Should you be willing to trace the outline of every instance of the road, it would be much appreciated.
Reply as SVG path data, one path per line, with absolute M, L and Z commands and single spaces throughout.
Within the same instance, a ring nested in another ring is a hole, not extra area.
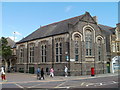
M 118 88 L 119 83 L 118 80 L 118 76 L 116 75 L 101 75 L 92 77 L 90 76 L 73 76 L 69 77 L 57 76 L 53 78 L 49 77 L 45 77 L 47 78 L 44 80 L 36 80 L 36 76 L 34 75 L 25 74 L 21 74 L 17 73 L 19 74 L 13 74 L 9 75 L 9 74 L 7 75 L 8 81 L 6 82 L 1 82 L 3 90 L 6 88 L 19 88 L 24 89 L 24 88 L 28 89 L 33 88 L 51 88 L 58 89 L 58 88 L 63 90 L 64 89 L 81 88 Z

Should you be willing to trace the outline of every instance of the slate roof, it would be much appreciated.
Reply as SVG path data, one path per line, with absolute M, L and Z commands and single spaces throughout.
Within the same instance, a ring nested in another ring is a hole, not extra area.
M 106 38 L 106 51 L 109 52 L 110 52 L 110 35 L 111 35 L 115 33 L 115 29 L 112 27 L 107 26 L 99 24 L 98 26 L 102 29 L 102 34 L 104 34 Z
M 68 25 L 69 24 L 73 24 L 73 25 L 80 20 L 83 20 L 83 18 L 86 14 L 90 14 L 87 12 L 86 13 L 80 16 L 75 17 L 68 19 L 58 22 L 53 23 L 45 26 L 43 26 L 39 28 L 35 31 L 29 35 L 18 42 L 17 43 L 17 44 L 20 43 L 29 41 L 42 38 L 56 35 L 64 33 L 68 33 L 69 32 Z M 101 28 L 106 35 L 109 33 L 111 34 L 111 31 L 108 30 L 112 28 L 113 27 L 110 27 L 98 24 L 100 25 L 97 25 Z
M 68 24 L 75 24 L 75 23 L 79 21 L 77 20 L 79 20 L 85 15 L 80 15 L 82 16 L 79 16 L 68 19 L 58 22 L 57 22 L 44 26 L 41 27 L 29 35 L 18 42 L 16 43 L 20 43 L 32 40 L 40 38 L 42 38 L 50 36 L 64 33 L 68 33 Z

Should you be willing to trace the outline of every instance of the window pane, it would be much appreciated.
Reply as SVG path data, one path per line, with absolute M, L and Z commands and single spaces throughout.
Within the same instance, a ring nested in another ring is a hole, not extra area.
M 45 63 L 46 61 L 46 55 L 45 57 Z
M 75 54 L 78 54 L 78 48 L 75 48 Z
M 62 48 L 60 48 L 60 54 L 62 54 Z
M 56 54 L 58 54 L 58 48 L 56 48 Z
M 62 43 L 60 43 L 60 47 L 62 47 Z
M 75 61 L 78 61 L 79 57 L 79 55 L 75 55 Z
M 90 48 L 89 50 L 89 54 L 91 57 L 92 53 L 92 50 Z
M 60 55 L 60 62 L 62 62 L 62 55 Z
M 58 55 L 56 55 L 56 62 L 58 62 Z
M 44 62 L 44 59 L 42 55 L 42 62 Z
M 56 47 L 58 47 L 58 43 L 56 43 Z
M 86 54 L 88 57 L 88 49 L 86 49 Z
M 32 62 L 34 62 L 34 57 L 32 57 Z

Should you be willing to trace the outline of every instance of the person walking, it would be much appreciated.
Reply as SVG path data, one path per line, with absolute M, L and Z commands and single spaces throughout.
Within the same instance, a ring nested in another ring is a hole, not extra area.
M 3 80 L 7 81 L 6 78 L 5 71 L 4 73 L 4 69 L 5 68 L 1 67 L 1 78 L 3 82 Z
M 52 77 L 53 79 L 54 75 L 54 69 L 52 67 L 50 70 L 50 77 Z
M 44 76 L 44 69 L 42 67 L 41 72 L 41 76 L 40 80 L 43 79 L 44 80 L 45 79 Z
M 65 74 L 65 77 L 67 77 L 68 73 L 68 69 L 66 65 L 64 70 Z
M 39 81 L 40 77 L 40 68 L 38 68 L 37 71 L 37 78 Z

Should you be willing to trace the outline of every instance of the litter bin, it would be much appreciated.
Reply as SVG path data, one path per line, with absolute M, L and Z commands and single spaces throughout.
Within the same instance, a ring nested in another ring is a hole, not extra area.
M 94 66 L 93 68 L 92 66 L 91 71 L 91 76 L 95 76 Z

